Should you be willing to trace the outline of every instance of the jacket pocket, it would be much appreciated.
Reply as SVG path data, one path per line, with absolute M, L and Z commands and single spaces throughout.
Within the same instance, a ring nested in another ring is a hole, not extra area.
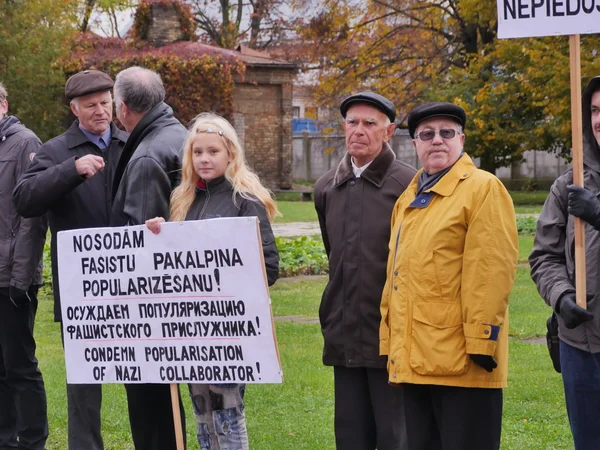
M 445 300 L 438 276 L 438 271 L 436 267 L 435 256 L 432 250 L 416 251 L 412 253 L 410 261 L 411 269 L 407 272 L 410 279 L 410 284 L 413 290 L 417 301 Z
M 469 366 L 466 351 L 466 343 L 463 330 L 461 308 L 459 303 L 441 302 L 418 302 L 413 304 L 412 331 L 412 339 L 410 353 L 410 366 L 418 375 L 437 376 L 454 376 L 463 374 L 467 371 Z

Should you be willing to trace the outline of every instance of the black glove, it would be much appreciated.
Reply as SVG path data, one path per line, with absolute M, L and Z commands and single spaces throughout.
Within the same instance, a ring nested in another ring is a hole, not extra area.
M 556 311 L 563 320 L 567 328 L 571 329 L 575 328 L 584 322 L 590 321 L 594 318 L 593 314 L 587 310 L 582 308 L 576 304 L 576 297 L 575 293 L 567 293 L 560 298 L 556 306 Z
M 567 188 L 569 192 L 568 197 L 568 212 L 573 215 L 580 218 L 593 226 L 600 231 L 600 201 L 594 193 L 578 185 L 569 185 Z
M 29 304 L 31 300 L 27 291 L 20 289 L 10 285 L 9 292 L 9 297 L 14 306 L 18 308 L 23 307 Z
M 492 372 L 498 365 L 496 361 L 493 357 L 494 356 L 479 354 L 469 354 L 470 358 L 479 366 L 486 370 L 488 372 Z

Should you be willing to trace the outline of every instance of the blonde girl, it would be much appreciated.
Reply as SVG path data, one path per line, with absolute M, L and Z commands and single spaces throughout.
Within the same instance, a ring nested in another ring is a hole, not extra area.
M 270 222 L 279 213 L 269 191 L 261 183 L 257 175 L 248 167 L 236 132 L 226 119 L 211 113 L 203 113 L 196 117 L 184 145 L 181 183 L 171 194 L 170 221 L 197 220 L 222 217 L 255 216 L 259 219 L 265 265 L 269 286 L 278 278 L 279 258 Z M 198 425 L 197 436 L 201 448 L 214 450 L 225 449 L 248 450 L 248 441 L 243 400 L 245 384 L 190 384 L 189 388 Z M 158 217 L 146 221 L 146 225 L 153 233 L 159 233 L 163 218 Z

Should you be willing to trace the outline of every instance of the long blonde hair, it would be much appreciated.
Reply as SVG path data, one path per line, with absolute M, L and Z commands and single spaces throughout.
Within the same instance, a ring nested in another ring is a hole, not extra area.
M 197 183 L 200 179 L 193 166 L 193 141 L 199 133 L 216 133 L 222 138 L 231 161 L 228 165 L 224 176 L 231 184 L 233 188 L 233 197 L 234 203 L 238 194 L 244 198 L 254 201 L 253 196 L 257 198 L 265 207 L 269 220 L 272 221 L 276 215 L 280 215 L 270 191 L 262 185 L 258 176 L 247 166 L 244 153 L 235 130 L 227 120 L 222 117 L 212 113 L 202 113 L 196 117 L 185 142 L 182 166 L 182 177 L 181 184 L 171 193 L 170 220 L 175 221 L 180 221 L 184 220 L 194 200 Z

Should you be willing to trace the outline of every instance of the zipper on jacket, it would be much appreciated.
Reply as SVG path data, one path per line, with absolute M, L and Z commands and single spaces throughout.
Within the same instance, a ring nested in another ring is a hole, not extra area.
M 201 210 L 199 215 L 198 220 L 201 220 L 204 213 L 207 207 L 208 203 L 210 199 L 210 193 L 208 185 L 208 182 L 206 185 L 206 192 L 207 196 L 205 200 L 204 204 Z

